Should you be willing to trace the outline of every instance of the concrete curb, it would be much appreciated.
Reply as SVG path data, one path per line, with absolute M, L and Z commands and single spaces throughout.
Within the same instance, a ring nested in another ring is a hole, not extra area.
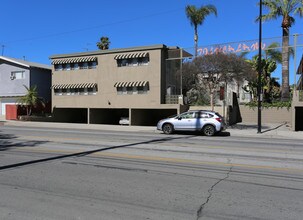
M 131 126 L 115 125 L 93 124 L 86 124 L 64 123 L 42 122 L 18 121 L 0 121 L 0 126 L 12 126 L 27 127 L 59 128 L 74 129 L 93 130 L 112 131 L 135 132 L 160 133 L 163 132 L 156 130 L 156 126 Z M 248 137 L 265 138 L 294 139 L 303 140 L 303 131 L 296 132 L 291 130 L 287 124 L 270 124 L 262 125 L 262 131 L 259 135 L 257 132 L 257 126 L 254 124 L 245 124 L 241 123 L 234 126 L 228 127 L 225 132 L 226 136 Z

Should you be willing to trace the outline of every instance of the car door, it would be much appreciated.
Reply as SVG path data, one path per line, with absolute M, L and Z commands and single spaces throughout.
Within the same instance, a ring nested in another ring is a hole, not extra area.
M 188 112 L 184 113 L 175 118 L 174 125 L 174 129 L 177 130 L 185 130 L 183 131 L 190 130 L 194 130 L 197 118 L 196 117 L 196 113 L 194 112 Z
M 200 121 L 201 129 L 205 124 L 209 124 L 211 121 L 211 119 L 209 119 L 213 116 L 205 112 L 201 112 L 200 115 Z

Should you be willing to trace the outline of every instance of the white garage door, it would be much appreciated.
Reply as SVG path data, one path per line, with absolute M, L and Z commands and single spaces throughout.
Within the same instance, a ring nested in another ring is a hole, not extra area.
M 7 100 L 1 100 L 1 115 L 4 116 L 6 115 L 6 106 L 7 104 L 11 104 L 15 105 L 16 104 L 16 100 L 14 99 L 11 99 Z

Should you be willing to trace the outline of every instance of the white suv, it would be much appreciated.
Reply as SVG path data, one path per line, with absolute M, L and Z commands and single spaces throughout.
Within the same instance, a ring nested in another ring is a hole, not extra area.
M 221 115 L 216 112 L 204 110 L 199 110 L 195 111 L 189 111 L 176 116 L 172 116 L 165 119 L 160 120 L 157 125 L 157 129 L 162 131 L 166 134 L 170 134 L 176 131 L 202 131 L 204 135 L 208 136 L 212 136 L 217 133 L 225 129 L 223 119 Z

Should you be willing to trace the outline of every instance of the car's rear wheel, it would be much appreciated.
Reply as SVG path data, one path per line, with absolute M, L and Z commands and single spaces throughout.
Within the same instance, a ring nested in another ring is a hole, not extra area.
M 212 125 L 205 125 L 203 129 L 203 134 L 206 136 L 213 136 L 214 135 L 216 131 L 215 132 L 215 127 Z
M 170 124 L 167 123 L 163 125 L 162 129 L 165 134 L 172 134 L 173 132 L 173 126 Z

